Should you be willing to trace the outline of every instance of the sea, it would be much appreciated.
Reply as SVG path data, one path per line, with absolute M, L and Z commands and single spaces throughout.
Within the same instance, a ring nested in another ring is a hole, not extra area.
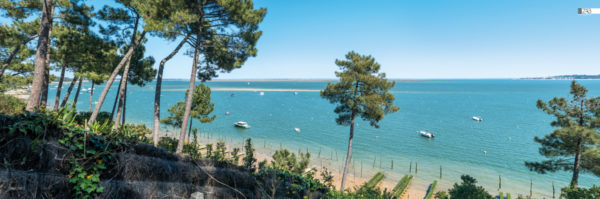
M 401 108 L 398 112 L 386 115 L 376 129 L 358 117 L 353 145 L 351 175 L 367 176 L 383 170 L 387 180 L 398 182 L 402 176 L 411 173 L 419 181 L 428 184 L 435 180 L 444 188 L 460 181 L 460 175 L 467 174 L 476 178 L 479 184 L 492 193 L 511 192 L 514 198 L 517 194 L 528 195 L 531 190 L 535 198 L 551 198 L 554 190 L 557 197 L 562 187 L 568 186 L 572 174 L 562 171 L 554 173 L 540 174 L 531 171 L 524 165 L 524 161 L 540 161 L 546 159 L 538 153 L 540 145 L 534 142 L 534 137 L 552 133 L 554 128 L 549 125 L 554 118 L 535 107 L 538 99 L 547 101 L 554 97 L 568 97 L 571 81 L 567 80 L 474 79 L 440 79 L 436 80 L 397 80 L 391 92 L 395 97 L 395 104 Z M 256 147 L 273 150 L 284 148 L 297 152 L 310 152 L 313 160 L 310 165 L 319 168 L 326 165 L 336 171 L 342 168 L 348 144 L 349 127 L 336 125 L 334 109 L 336 105 L 320 97 L 319 91 L 335 80 L 242 80 L 228 81 L 222 80 L 205 83 L 213 89 L 211 96 L 215 107 L 213 113 L 217 118 L 211 123 L 201 123 L 194 120 L 193 127 L 199 129 L 201 140 L 204 135 L 229 141 L 242 143 L 245 138 L 252 138 Z M 152 129 L 155 82 L 149 82 L 144 86 L 128 85 L 126 122 L 143 123 Z M 169 107 L 185 99 L 185 92 L 190 82 L 185 80 L 164 80 L 161 97 L 161 117 L 167 117 Z M 589 90 L 588 96 L 600 96 L 600 81 L 582 80 L 578 81 Z M 114 82 L 101 110 L 111 112 L 119 82 Z M 600 184 L 600 178 L 584 172 L 579 179 L 580 186 L 588 187 L 594 184 Z M 89 91 L 81 91 L 77 105 L 79 111 L 87 111 L 90 103 Z M 92 107 L 96 103 L 104 85 L 96 85 L 92 101 Z M 248 129 L 235 128 L 232 124 L 238 121 L 246 121 L 252 127 Z M 436 136 L 432 140 L 418 135 L 419 130 L 428 130 Z M 57 84 L 51 84 L 49 95 L 50 107 L 53 103 Z M 178 133 L 178 129 L 162 126 L 166 132 Z M 90 82 L 84 82 L 82 87 L 87 90 L 91 87 Z M 482 117 L 482 122 L 473 121 L 472 116 Z M 63 96 L 69 84 L 65 84 L 63 90 Z

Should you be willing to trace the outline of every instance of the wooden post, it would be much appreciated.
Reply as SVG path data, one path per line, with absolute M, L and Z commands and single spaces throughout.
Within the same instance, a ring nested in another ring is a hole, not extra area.
M 554 183 L 552 180 L 552 185 L 553 195 L 553 199 L 555 198 L 555 188 Z
M 442 179 L 442 166 L 440 164 L 440 179 Z
M 335 150 L 336 158 L 336 162 L 338 159 L 338 157 L 337 150 Z
M 409 174 L 412 173 L 412 161 L 410 161 L 409 168 Z
M 382 167 L 382 158 L 380 156 L 380 170 Z
M 374 156 L 373 168 L 375 168 L 376 162 L 376 156 Z
M 416 161 L 415 168 L 415 174 L 419 173 L 418 172 L 418 161 Z
M 532 196 L 532 177 L 530 180 L 530 194 L 529 198 L 533 197 Z
M 501 175 L 499 175 L 499 186 L 498 190 L 502 189 L 501 188 L 501 183 L 502 185 L 501 181 L 502 183 L 501 179 Z
M 362 179 L 363 164 L 363 161 L 361 159 L 361 164 L 360 175 Z
M 318 158 L 320 158 L 321 151 L 321 147 L 319 147 Z
M 393 170 L 394 165 L 393 158 L 391 161 L 391 170 Z

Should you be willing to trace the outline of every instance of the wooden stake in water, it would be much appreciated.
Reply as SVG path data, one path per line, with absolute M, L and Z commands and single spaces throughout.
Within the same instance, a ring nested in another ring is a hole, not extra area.
M 376 156 L 374 156 L 373 168 L 375 168 L 376 162 Z
M 336 162 L 338 159 L 338 157 L 337 150 L 335 150 L 336 158 Z
M 440 164 L 440 179 L 442 179 L 442 166 Z
M 319 147 L 318 158 L 320 158 L 321 151 L 321 147 Z
M 415 165 L 415 174 L 419 173 L 418 172 L 418 160 Z
M 393 162 L 393 158 L 391 161 L 391 170 L 393 170 L 394 163 Z
M 501 181 L 502 183 L 501 179 L 501 175 L 499 175 L 499 186 L 498 190 L 502 189 L 501 188 Z
M 412 161 L 410 161 L 409 168 L 409 174 L 412 173 Z
M 363 164 L 363 161 L 361 159 L 361 164 L 360 175 L 362 179 Z
M 554 183 L 552 180 L 552 185 L 553 195 L 553 199 L 555 198 L 555 188 Z
M 532 179 L 530 179 L 530 196 L 529 196 L 531 199 L 532 195 Z

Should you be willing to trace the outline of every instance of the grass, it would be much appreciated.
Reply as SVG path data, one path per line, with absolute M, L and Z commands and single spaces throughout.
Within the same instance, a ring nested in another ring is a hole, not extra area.
M 377 184 L 383 180 L 384 176 L 385 175 L 381 172 L 378 172 L 367 182 L 363 185 L 365 188 L 370 189 L 374 188 Z
M 392 190 L 393 197 L 400 198 L 408 186 L 413 177 L 412 175 L 405 175 Z
M 425 199 L 430 199 L 432 198 L 434 194 L 434 190 L 436 186 L 437 182 L 435 179 L 432 184 L 431 184 L 427 193 Z

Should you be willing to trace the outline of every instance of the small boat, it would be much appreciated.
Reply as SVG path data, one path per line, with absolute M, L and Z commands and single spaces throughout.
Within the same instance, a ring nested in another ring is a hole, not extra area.
M 298 92 L 294 92 L 294 95 L 298 95 Z
M 260 96 L 264 96 L 264 92 L 260 92 Z
M 232 92 L 231 97 L 235 97 L 235 93 L 234 95 Z
M 429 130 L 424 130 L 426 131 L 417 131 L 417 134 L 418 132 L 421 136 L 429 138 L 433 138 L 435 137 L 431 132 L 430 134 Z
M 226 112 L 225 115 L 230 115 L 230 112 Z
M 295 130 L 298 134 L 299 133 L 302 131 L 298 128 L 294 128 L 294 132 Z
M 472 119 L 479 122 L 483 121 L 483 119 L 482 118 L 477 116 L 473 116 Z
M 246 128 L 250 128 L 250 126 L 246 123 L 248 122 L 239 121 L 235 123 L 234 124 L 235 127 Z

